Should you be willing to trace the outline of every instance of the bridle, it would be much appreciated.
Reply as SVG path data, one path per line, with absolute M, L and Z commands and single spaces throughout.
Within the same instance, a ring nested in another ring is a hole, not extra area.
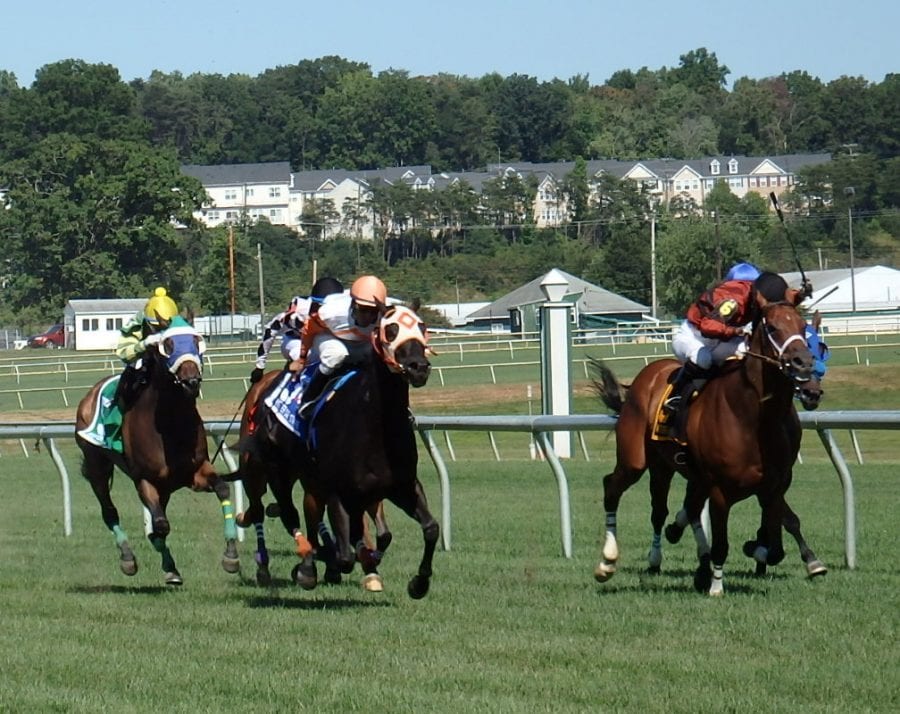
M 377 337 L 374 341 L 376 351 L 390 371 L 401 375 L 407 373 L 407 368 L 397 361 L 396 355 L 399 347 L 411 340 L 420 343 L 425 349 L 426 354 L 433 352 L 428 345 L 428 335 L 427 330 L 415 312 L 405 306 L 397 305 L 389 308 L 381 318 L 377 332 Z
M 792 343 L 798 341 L 807 346 L 805 335 L 801 332 L 792 334 L 782 341 L 775 340 L 774 334 L 777 330 L 766 319 L 766 308 L 763 308 L 759 318 L 755 323 L 754 332 L 758 329 L 762 329 L 768 343 L 776 355 L 776 358 L 765 354 L 748 350 L 744 354 L 758 359 L 777 368 L 783 375 L 795 383 L 804 383 L 810 380 L 812 376 L 801 377 L 792 368 L 790 364 L 784 360 L 784 354 Z M 785 302 L 769 303 L 770 306 L 790 304 Z

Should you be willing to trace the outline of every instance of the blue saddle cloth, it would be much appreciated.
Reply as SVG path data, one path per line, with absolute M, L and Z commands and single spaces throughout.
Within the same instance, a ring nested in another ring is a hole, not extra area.
M 280 423 L 301 439 L 314 443 L 315 439 L 313 426 L 318 415 L 331 396 L 358 372 L 354 369 L 342 374 L 330 382 L 312 407 L 307 409 L 305 418 L 299 414 L 303 393 L 318 368 L 318 362 L 305 366 L 298 379 L 294 373 L 286 372 L 280 377 L 274 388 L 264 402 Z

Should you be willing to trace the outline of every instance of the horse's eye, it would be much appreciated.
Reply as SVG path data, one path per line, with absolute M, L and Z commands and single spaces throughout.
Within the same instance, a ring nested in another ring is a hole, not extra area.
M 399 333 L 399 327 L 396 323 L 392 323 L 387 326 L 384 331 L 386 338 L 388 342 L 393 342 L 397 337 Z

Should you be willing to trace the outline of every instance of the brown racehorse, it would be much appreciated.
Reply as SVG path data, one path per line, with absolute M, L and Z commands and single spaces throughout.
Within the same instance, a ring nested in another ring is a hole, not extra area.
M 166 508 L 172 493 L 185 486 L 195 491 L 214 491 L 220 500 L 225 521 L 226 548 L 222 561 L 223 568 L 232 574 L 239 570 L 233 509 L 229 485 L 218 477 L 209 461 L 206 432 L 195 405 L 202 379 L 202 337 L 186 322 L 177 316 L 166 328 L 160 343 L 147 349 L 143 356 L 148 381 L 124 413 L 121 427 L 124 450 L 120 452 L 98 446 L 76 434 L 76 441 L 83 454 L 82 473 L 89 482 L 99 502 L 104 522 L 114 535 L 120 552 L 120 568 L 127 576 L 137 573 L 137 562 L 110 495 L 114 469 L 116 465 L 133 481 L 141 502 L 150 511 L 152 529 L 148 537 L 155 550 L 160 553 L 166 584 L 181 585 L 183 581 L 166 542 L 170 529 Z M 76 431 L 84 429 L 92 419 L 102 382 L 94 386 L 79 404 L 76 417 Z
M 333 393 L 314 421 L 315 446 L 296 436 L 279 422 L 265 406 L 263 398 L 280 373 L 268 375 L 248 393 L 247 406 L 242 421 L 240 470 L 227 479 L 242 479 L 250 505 L 239 517 L 240 526 L 255 525 L 257 536 L 258 581 L 268 580 L 262 499 L 267 487 L 272 490 L 283 524 L 297 542 L 297 552 L 302 560 L 293 570 L 294 580 L 308 590 L 318 584 L 313 553 L 323 548 L 316 540 L 322 529 L 323 509 L 328 505 L 335 541 L 326 544 L 326 580 L 336 569 L 348 573 L 358 558 L 366 575 L 363 586 L 375 590 L 382 588 L 377 566 L 392 537 L 378 505 L 387 497 L 421 524 L 425 540 L 425 549 L 418 573 L 409 583 L 408 592 L 413 597 L 422 597 L 428 592 L 433 554 L 440 528 L 428 511 L 424 494 L 416 474 L 417 450 L 409 413 L 409 387 L 424 386 L 430 372 L 425 329 L 414 310 L 396 305 L 386 310 L 374 341 L 376 356 L 357 368 L 353 377 Z M 290 495 L 297 479 L 304 488 L 304 512 L 311 544 L 299 530 L 299 515 Z M 375 550 L 365 546 L 363 525 L 365 511 L 374 517 L 377 527 Z
M 729 548 L 727 530 L 729 511 L 734 503 L 755 495 L 762 509 L 759 545 L 769 550 L 766 560 L 774 565 L 783 555 L 781 529 L 786 514 L 784 496 L 792 477 L 792 467 L 799 449 L 801 431 L 792 400 L 796 388 L 809 382 L 814 361 L 803 336 L 805 322 L 791 303 L 767 303 L 758 295 L 748 353 L 743 359 L 728 361 L 691 404 L 685 428 L 686 444 L 655 437 L 656 417 L 672 372 L 680 366 L 674 359 L 653 362 L 640 371 L 623 398 L 624 390 L 609 369 L 600 364 L 598 390 L 605 403 L 620 415 L 616 428 L 617 454 L 615 470 L 604 478 L 604 506 L 606 513 L 606 535 L 595 577 L 603 583 L 615 573 L 619 556 L 616 538 L 616 513 L 621 496 L 649 468 L 651 476 L 652 519 L 655 534 L 659 534 L 667 514 L 666 500 L 672 476 L 676 470 L 687 478 L 686 515 L 697 539 L 700 562 L 693 581 L 697 589 L 716 596 L 724 593 L 722 575 Z M 709 497 L 712 547 L 707 542 L 699 520 L 705 498 Z

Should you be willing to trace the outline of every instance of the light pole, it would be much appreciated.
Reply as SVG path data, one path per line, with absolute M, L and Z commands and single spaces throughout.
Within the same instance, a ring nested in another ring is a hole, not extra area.
M 651 213 L 651 292 L 651 313 L 654 320 L 657 316 L 657 287 L 656 264 L 656 207 L 653 205 Z
M 851 313 L 855 315 L 856 309 L 855 278 L 854 243 L 853 236 L 852 202 L 856 189 L 852 186 L 847 186 L 844 190 L 845 195 L 848 199 L 848 225 L 850 274 L 851 284 Z

